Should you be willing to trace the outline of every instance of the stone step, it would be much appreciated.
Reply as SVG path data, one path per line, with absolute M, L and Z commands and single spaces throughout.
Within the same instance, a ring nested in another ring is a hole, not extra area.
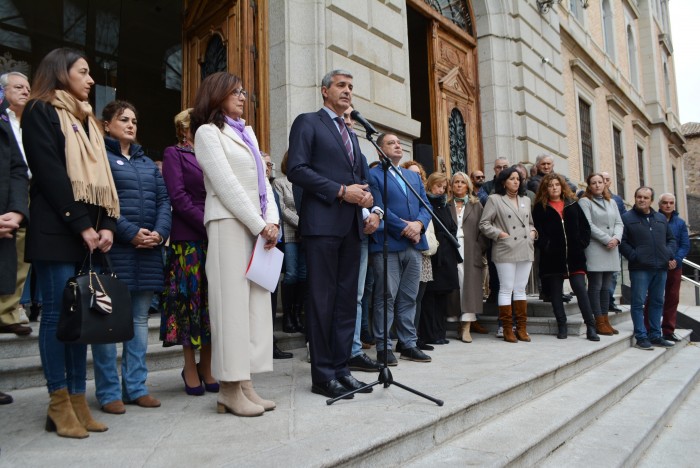
M 32 323 L 33 334 L 21 337 L 11 334 L 4 334 L 0 335 L 0 367 L 0 381 L 6 391 L 45 385 L 38 344 L 39 323 Z M 160 323 L 160 318 L 156 316 L 151 316 L 148 321 L 149 329 L 148 339 L 147 364 L 149 371 L 154 371 L 182 367 L 183 363 L 182 350 L 180 346 L 163 347 L 159 337 Z M 281 331 L 280 319 L 275 319 L 275 333 L 279 347 L 283 350 L 301 348 L 305 346 L 304 335 L 297 333 L 288 334 Z M 93 379 L 92 356 L 88 350 L 88 379 Z M 117 344 L 118 355 L 121 355 L 121 345 Z
M 560 467 L 565 465 L 571 467 L 608 466 L 639 466 L 640 458 L 664 429 L 700 379 L 700 351 L 696 346 L 690 345 L 682 348 L 664 364 L 618 402 L 572 438 L 568 440 L 546 458 L 536 464 L 541 467 Z M 664 454 L 663 463 L 652 466 L 665 466 L 671 461 L 676 466 L 683 466 L 678 460 L 678 454 L 675 450 Z M 697 421 L 698 414 L 694 413 L 693 418 Z M 689 466 L 697 463 L 697 457 Z
M 689 335 L 688 331 L 679 332 L 685 340 L 669 350 L 659 349 L 650 352 L 628 347 L 617 355 L 574 375 L 557 385 L 551 385 L 547 391 L 532 395 L 513 405 L 503 405 L 499 413 L 477 425 L 467 426 L 472 427 L 426 453 L 421 454 L 405 465 L 413 467 L 464 463 L 466 459 L 471 464 L 482 466 L 539 466 L 539 461 L 558 448 L 584 427 L 594 421 L 642 382 L 657 369 L 684 349 Z M 571 466 L 570 460 L 564 458 L 549 466 Z M 601 466 L 620 466 L 606 461 Z M 697 373 L 700 366 L 697 361 L 693 367 Z M 635 424 L 635 418 L 630 418 L 628 413 L 627 420 Z M 619 445 L 618 450 L 623 446 L 627 452 L 627 445 Z M 596 466 L 592 463 L 585 466 Z

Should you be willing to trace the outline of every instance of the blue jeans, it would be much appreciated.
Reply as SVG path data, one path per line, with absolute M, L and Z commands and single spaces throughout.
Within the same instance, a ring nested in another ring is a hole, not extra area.
M 298 243 L 285 243 L 284 252 L 284 258 L 285 266 L 283 283 L 288 285 L 306 281 L 306 265 L 305 256 L 302 248 L 302 244 L 297 242 Z
M 147 375 L 146 356 L 148 341 L 148 311 L 153 295 L 152 291 L 132 291 L 131 296 L 134 327 L 134 337 L 130 340 L 123 343 L 122 360 L 122 384 L 120 384 L 117 368 L 117 354 L 116 343 L 91 345 L 94 363 L 96 391 L 96 397 L 101 406 L 117 400 L 133 401 L 149 393 L 146 384 Z
M 38 288 L 43 292 L 43 307 L 41 315 L 41 324 L 39 332 L 39 347 L 41 360 L 48 391 L 51 393 L 66 387 L 70 394 L 84 394 L 86 387 L 86 363 L 87 345 L 81 344 L 69 344 L 59 341 L 56 336 L 57 327 L 62 306 L 63 290 L 68 279 L 75 275 L 77 267 L 76 263 L 70 263 L 35 260 L 32 265 L 36 272 Z
M 361 242 L 360 255 L 360 268 L 358 278 L 357 305 L 357 314 L 353 342 L 350 357 L 354 357 L 360 355 L 362 352 L 362 344 L 360 339 L 362 326 L 363 310 L 363 299 L 365 287 L 365 281 L 367 272 L 368 256 L 368 239 L 366 238 Z
M 631 313 L 634 326 L 634 331 L 635 337 L 638 341 L 646 339 L 654 340 L 661 337 L 661 322 L 663 310 L 665 287 L 667 271 L 659 269 L 657 270 L 629 270 L 631 286 Z M 649 304 L 648 313 L 650 327 L 648 336 L 644 321 L 644 305 L 648 295 Z
M 416 347 L 417 343 L 416 329 L 414 323 L 422 262 L 422 253 L 414 248 L 410 247 L 403 251 L 389 253 L 387 261 L 388 279 L 387 290 L 391 298 L 387 306 L 387 316 L 388 330 L 391 329 L 392 324 L 396 319 L 396 330 L 399 340 L 405 349 Z M 384 277 L 383 256 L 380 252 L 372 255 L 375 278 L 375 287 L 378 293 L 374 295 L 374 333 L 377 351 L 384 351 L 384 297 L 382 292 L 384 288 Z M 391 349 L 391 342 L 387 341 L 389 349 Z
M 25 282 L 20 300 L 21 305 L 32 304 L 32 293 L 37 304 L 42 304 L 42 296 L 41 289 L 38 284 L 38 279 L 35 287 L 36 291 L 31 291 L 31 275 L 34 273 L 31 266 Z

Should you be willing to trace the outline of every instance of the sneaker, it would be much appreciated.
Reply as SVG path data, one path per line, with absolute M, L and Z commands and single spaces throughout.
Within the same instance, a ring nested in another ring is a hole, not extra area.
M 637 340 L 634 346 L 635 347 L 642 350 L 653 350 L 653 348 L 651 343 L 648 339 L 644 339 L 642 340 Z
M 671 341 L 669 341 L 661 337 L 650 340 L 653 346 L 667 348 L 674 347 L 675 343 Z
M 19 306 L 18 308 L 19 316 L 19 323 L 21 324 L 25 324 L 25 325 L 30 323 L 30 321 L 26 314 L 25 308 L 23 306 Z
M 682 339 L 675 334 L 676 333 L 673 333 L 669 334 L 663 335 L 663 339 L 674 342 L 680 342 L 681 340 Z
M 398 366 L 398 361 L 393 353 L 391 349 L 384 351 L 385 350 L 377 351 L 377 363 L 384 364 L 384 357 L 386 353 L 387 359 L 387 366 Z
M 417 362 L 431 362 L 431 358 L 420 350 L 417 346 L 412 348 L 407 348 L 402 351 L 400 357 L 402 359 L 409 360 Z
M 363 352 L 358 355 L 350 358 L 348 362 L 349 369 L 352 371 L 377 372 L 382 369 L 382 365 L 376 361 L 373 360 Z
M 498 326 L 498 328 L 495 336 L 497 337 L 495 338 L 503 338 L 503 328 L 502 326 Z

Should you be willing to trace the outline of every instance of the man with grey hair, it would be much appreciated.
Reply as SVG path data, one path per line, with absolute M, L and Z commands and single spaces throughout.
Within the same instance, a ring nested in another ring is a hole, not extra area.
M 307 335 L 311 357 L 312 392 L 331 398 L 343 396 L 349 391 L 362 389 L 366 385 L 353 377 L 348 367 L 357 314 L 356 301 L 360 265 L 361 243 L 365 236 L 362 208 L 372 208 L 373 197 L 368 184 L 368 167 L 356 136 L 348 131 L 342 116 L 352 103 L 353 77 L 349 71 L 333 70 L 323 77 L 321 91 L 324 106 L 316 112 L 301 114 L 294 121 L 289 135 L 288 180 L 302 189 L 299 213 L 299 228 L 306 251 L 308 292 L 307 308 Z M 360 391 L 370 393 L 371 386 Z
M 22 325 L 30 323 L 24 310 L 19 306 L 21 296 L 29 270 L 29 264 L 24 262 L 24 256 L 26 232 L 26 227 L 22 226 L 15 232 L 15 245 L 17 257 L 17 276 L 15 293 L 11 295 L 0 296 L 0 333 L 14 333 L 18 335 L 25 335 L 31 333 L 32 328 Z M 22 142 L 22 135 L 19 121 L 28 100 L 31 89 L 27 78 L 23 73 L 13 71 L 0 75 L 0 85 L 3 89 L 4 99 L 0 107 L 0 113 L 2 113 L 3 120 L 8 121 L 20 152 L 26 166 L 26 157 L 24 153 Z M 27 175 L 31 180 L 31 173 L 27 168 Z
M 677 248 L 673 259 L 668 262 L 661 326 L 662 335 L 665 340 L 673 342 L 681 341 L 675 333 L 677 309 L 679 302 L 683 260 L 688 254 L 690 247 L 687 224 L 679 215 L 676 209 L 676 197 L 670 193 L 664 193 L 659 198 L 659 212 L 666 217 L 670 229 L 677 243 Z M 645 307 L 645 322 L 647 330 L 650 330 L 648 301 Z
M 536 157 L 535 166 L 537 169 L 537 173 L 528 180 L 527 189 L 536 194 L 542 179 L 545 175 L 554 172 L 554 159 L 551 155 L 545 154 L 541 154 Z M 569 180 L 565 175 L 564 177 L 567 183 L 573 192 L 576 193 L 577 189 L 576 185 Z

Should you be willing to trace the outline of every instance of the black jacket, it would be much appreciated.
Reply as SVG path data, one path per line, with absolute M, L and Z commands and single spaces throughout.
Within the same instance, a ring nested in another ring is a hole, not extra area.
M 624 226 L 623 237 L 619 248 L 623 256 L 628 259 L 628 270 L 660 269 L 667 270 L 669 261 L 674 259 L 677 243 L 664 215 L 651 209 L 649 214 L 645 215 L 639 211 L 635 207 L 622 215 L 622 219 Z
M 455 290 L 460 288 L 457 265 L 463 261 L 459 251 L 449 240 L 443 229 L 436 223 L 434 223 L 434 231 L 439 244 L 437 251 L 431 258 L 433 274 L 433 281 L 427 283 L 427 291 L 443 292 Z M 447 229 L 451 235 L 456 237 L 458 228 L 452 216 L 449 208 L 445 203 L 445 197 L 435 198 L 429 197 L 435 217 L 440 220 Z
M 22 117 L 23 140 L 26 157 L 32 173 L 32 180 L 30 186 L 30 213 L 32 221 L 27 234 L 25 257 L 28 261 L 38 260 L 68 262 L 81 262 L 85 257 L 87 251 L 80 233 L 90 227 L 115 231 L 116 220 L 107 216 L 106 211 L 100 207 L 75 200 L 67 172 L 65 158 L 65 138 L 62 132 L 58 115 L 54 107 L 47 102 L 31 100 L 27 105 Z M 99 214 L 100 226 L 96 226 Z
M 566 200 L 563 212 L 563 220 L 555 209 L 548 205 L 544 208 L 541 203 L 535 204 L 532 213 L 534 225 L 538 233 L 538 238 L 536 245 L 540 251 L 539 271 L 541 276 L 556 274 L 568 275 L 570 272 L 583 271 L 587 269 L 586 263 L 585 248 L 589 245 L 591 236 L 590 226 L 580 206 L 573 200 Z
M 28 217 L 28 184 L 27 169 L 22 156 L 5 110 L 7 106 L 5 105 L 0 106 L 0 214 L 15 212 L 22 214 L 25 218 L 22 224 L 26 224 Z M 16 289 L 17 257 L 15 238 L 0 238 L 0 295 L 14 294 Z

